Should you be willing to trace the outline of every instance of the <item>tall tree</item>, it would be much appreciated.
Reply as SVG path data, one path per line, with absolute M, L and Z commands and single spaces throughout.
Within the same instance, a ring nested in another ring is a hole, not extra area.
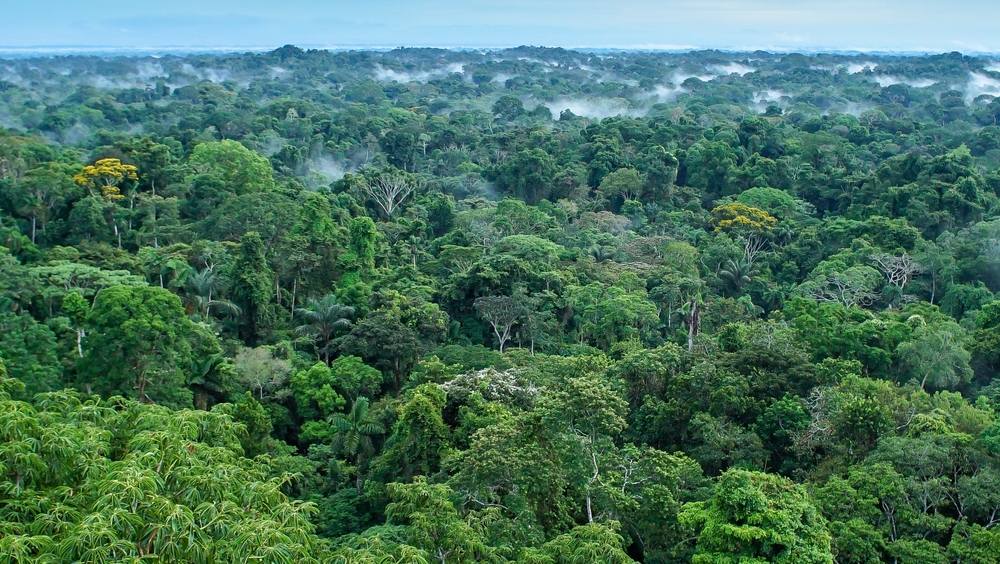
M 244 313 L 244 327 L 246 340 L 252 344 L 256 343 L 264 327 L 269 323 L 268 314 L 268 305 L 272 296 L 271 287 L 273 276 L 265 258 L 263 244 L 259 235 L 255 232 L 248 232 L 243 236 L 228 274 L 231 284 L 230 292 L 233 300 Z
M 148 403 L 160 403 L 173 406 L 190 406 L 191 392 L 185 386 L 185 373 L 190 367 L 193 359 L 191 345 L 196 331 L 184 312 L 180 299 L 169 291 L 156 287 L 128 286 L 115 286 L 99 292 L 86 321 L 87 333 L 83 343 L 84 357 L 79 361 L 82 384 L 87 390 L 107 396 L 119 394 Z
M 351 326 L 351 320 L 354 316 L 354 308 L 339 304 L 335 295 L 328 295 L 319 300 L 310 299 L 307 307 L 297 309 L 296 312 L 304 323 L 296 327 L 296 333 L 314 338 L 316 342 L 316 351 L 329 365 L 332 349 L 331 344 L 336 333 L 348 330 Z
M 744 564 L 770 562 L 778 564 L 832 564 L 831 539 L 825 520 L 812 503 L 804 488 L 784 478 L 767 474 L 742 470 L 730 470 L 721 476 L 709 501 L 686 504 L 680 517 L 682 522 L 692 529 L 697 536 L 696 552 L 692 560 L 694 564 Z

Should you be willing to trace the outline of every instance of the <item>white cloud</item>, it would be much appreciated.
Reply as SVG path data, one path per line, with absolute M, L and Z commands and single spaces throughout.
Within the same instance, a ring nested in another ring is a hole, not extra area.
M 595 119 L 602 119 L 614 116 L 621 116 L 640 117 L 646 114 L 646 110 L 632 107 L 627 100 L 619 98 L 605 99 L 582 99 L 562 98 L 550 102 L 546 101 L 540 104 L 549 108 L 553 115 L 554 119 L 558 119 L 561 112 L 568 109 L 575 115 Z
M 938 81 L 926 78 L 916 79 L 911 79 L 903 77 L 880 75 L 875 75 L 872 80 L 880 85 L 880 87 L 885 87 L 897 84 L 904 84 L 918 88 L 925 88 L 936 84 Z
M 736 62 L 730 62 L 729 64 L 723 65 L 708 65 L 707 70 L 715 72 L 721 75 L 739 74 L 740 76 L 754 72 L 758 70 L 753 67 Z
M 439 68 L 428 71 L 399 71 L 392 69 L 387 69 L 379 64 L 375 64 L 374 76 L 376 80 L 384 82 L 392 82 L 394 81 L 402 83 L 411 82 L 426 82 L 434 78 L 454 73 L 464 73 L 464 65 L 460 63 L 454 63 Z
M 987 94 L 995 96 L 1000 96 L 1000 81 L 989 76 L 979 73 L 970 72 L 968 80 L 964 87 L 957 87 L 965 92 L 967 101 L 970 102 L 980 95 Z

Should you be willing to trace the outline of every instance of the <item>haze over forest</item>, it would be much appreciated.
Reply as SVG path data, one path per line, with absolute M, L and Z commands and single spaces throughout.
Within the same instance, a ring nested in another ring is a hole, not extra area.
M 180 0 L 172 7 L 149 3 L 99 15 L 68 32 L 79 3 L 46 2 L 52 21 L 30 19 L 18 4 L 0 29 L 0 287 L 0 562 L 524 564 L 1000 564 L 1000 56 L 985 31 L 995 7 L 970 1 L 964 10 L 921 3 L 764 2 L 752 13 L 735 2 L 623 4 L 613 15 L 600 4 L 379 3 L 334 17 L 311 2 L 248 3 L 234 19 L 231 6 L 197 7 Z M 348 27 L 337 45 L 459 45 L 465 48 L 307 48 Z M 489 47 L 546 41 L 590 48 Z M 626 49 L 631 42 L 714 49 Z
M 374 0 L 361 5 L 343 0 L 236 1 L 154 0 L 121 4 L 107 0 L 39 0 L 33 3 L 7 2 L 0 25 L 0 48 L 191 48 L 230 48 L 237 51 L 272 49 L 284 44 L 312 47 L 393 48 L 399 46 L 497 48 L 531 45 L 596 48 L 771 50 L 783 52 L 845 50 L 935 53 L 945 52 L 1000 53 L 994 22 L 1000 19 L 1000 4 L 987 0 L 954 0 L 946 3 L 927 0 L 753 0 L 624 0 L 611 4 L 590 0 L 558 0 L 493 2 L 485 0 Z

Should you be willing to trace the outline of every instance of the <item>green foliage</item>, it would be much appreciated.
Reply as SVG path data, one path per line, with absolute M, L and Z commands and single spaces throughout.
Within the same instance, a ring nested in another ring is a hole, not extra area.
M 185 407 L 191 405 L 192 395 L 186 387 L 184 373 L 192 364 L 192 341 L 195 337 L 195 327 L 185 314 L 179 298 L 168 291 L 157 287 L 115 286 L 101 291 L 86 319 L 87 334 L 83 342 L 84 355 L 77 364 L 81 386 L 102 396 L 121 395 L 135 398 L 142 402 L 158 403 L 174 407 Z
M 220 142 L 203 143 L 194 147 L 189 160 L 189 164 L 197 174 L 211 176 L 217 178 L 227 190 L 239 195 L 255 192 L 263 192 L 275 189 L 271 166 L 267 159 L 253 152 L 234 140 L 224 140 Z
M 324 545 L 314 535 L 310 518 L 316 507 L 289 499 L 281 489 L 291 476 L 273 475 L 263 466 L 243 457 L 238 438 L 245 429 L 222 414 L 185 410 L 177 411 L 127 400 L 83 400 L 71 391 L 41 395 L 34 405 L 13 400 L 5 392 L 0 395 L 1 428 L 0 483 L 5 499 L 0 515 L 4 535 L 0 542 L 4 556 L 15 562 L 136 560 L 154 558 L 178 562 L 247 561 L 251 560 L 321 562 Z M 17 382 L 3 379 L 4 391 Z
M 961 86 L 991 72 L 987 58 L 959 56 L 721 53 L 584 53 L 559 49 L 327 51 L 286 46 L 271 52 L 157 58 L 19 58 L 4 61 L 0 114 L 13 130 L 0 132 L 0 420 L 0 561 L 55 562 L 618 562 L 996 562 L 1000 502 L 1000 301 L 1000 128 L 1000 103 Z M 756 71 L 701 79 L 733 62 Z M 158 74 L 145 89 L 127 87 L 137 74 Z M 782 92 L 764 111 L 755 93 Z M 577 109 L 552 115 L 561 100 Z M 624 115 L 598 119 L 610 107 Z
M 692 562 L 699 564 L 786 562 L 833 563 L 833 557 L 830 551 L 830 537 L 825 520 L 813 505 L 802 487 L 776 476 L 739 470 L 731 470 L 721 476 L 711 499 L 686 506 L 680 517 L 681 521 L 697 533 L 697 547 Z

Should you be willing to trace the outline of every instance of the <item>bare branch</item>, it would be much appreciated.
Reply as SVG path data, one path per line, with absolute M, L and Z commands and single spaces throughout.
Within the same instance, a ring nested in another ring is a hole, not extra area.
M 387 218 L 391 218 L 394 212 L 409 195 L 413 192 L 414 188 L 406 179 L 401 176 L 393 175 L 380 175 L 369 183 L 366 190 L 369 195 L 383 211 Z

